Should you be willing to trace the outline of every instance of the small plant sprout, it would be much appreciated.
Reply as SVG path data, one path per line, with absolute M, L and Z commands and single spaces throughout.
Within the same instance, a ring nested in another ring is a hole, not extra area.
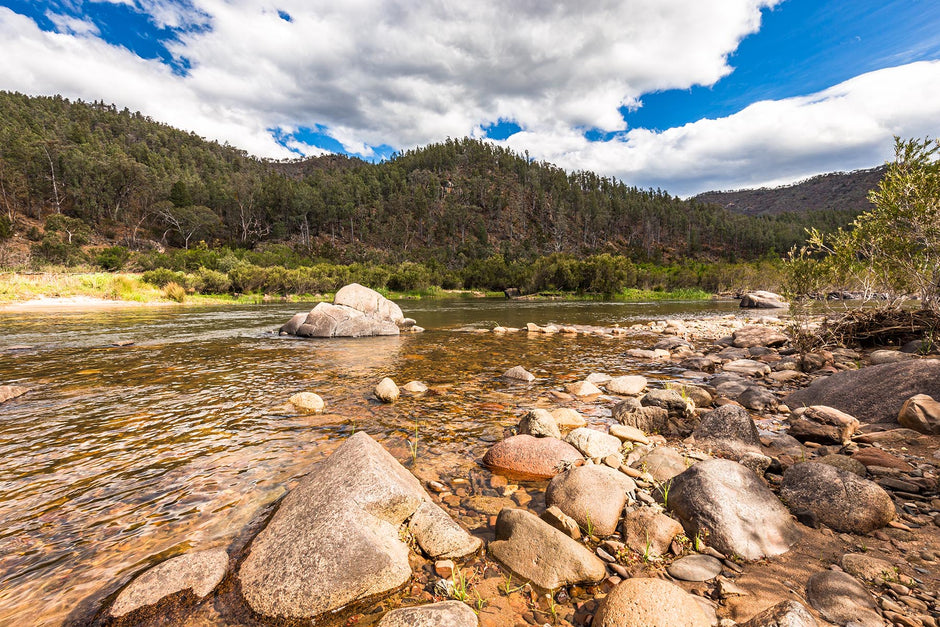
M 417 417 L 415 417 L 414 428 L 414 435 L 412 439 L 409 443 L 409 446 L 412 458 L 413 464 L 415 464 L 417 460 L 418 448 L 420 439 L 419 432 L 419 422 Z
M 489 602 L 485 599 L 480 596 L 479 592 L 475 590 L 474 591 L 476 598 L 474 605 L 475 605 L 475 610 L 474 610 L 477 614 L 484 609 Z
M 469 586 L 467 579 L 460 571 L 459 568 L 453 571 L 452 576 L 453 590 L 451 594 L 452 598 L 465 603 L 470 601 Z
M 511 573 L 508 577 L 504 578 L 502 589 L 506 596 L 508 596 L 525 588 L 528 583 L 524 583 L 518 586 L 513 587 L 512 582 L 512 576 Z
M 668 510 L 668 497 L 672 482 L 672 479 L 661 482 L 655 482 L 655 485 L 662 495 L 663 499 L 663 507 Z
M 649 533 L 647 530 L 645 533 L 646 540 L 644 549 L 643 558 L 644 562 L 649 562 L 653 559 L 652 552 L 652 541 L 650 538 Z
M 583 529 L 587 537 L 592 537 L 594 534 L 595 528 L 589 512 L 590 511 L 585 510 L 586 525 Z

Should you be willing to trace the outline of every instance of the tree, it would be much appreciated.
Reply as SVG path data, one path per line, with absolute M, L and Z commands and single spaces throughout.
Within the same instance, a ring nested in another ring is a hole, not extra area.
M 889 304 L 897 307 L 912 293 L 919 297 L 922 308 L 940 313 L 940 140 L 922 139 L 903 140 L 895 137 L 895 161 L 889 164 L 881 182 L 868 196 L 874 208 L 856 217 L 849 230 L 839 229 L 828 237 L 814 230 L 810 230 L 810 247 L 827 255 L 822 261 L 827 267 L 827 275 L 864 287 L 866 292 L 883 291 L 890 295 Z
M 208 207 L 198 205 L 179 207 L 174 206 L 171 202 L 160 202 L 154 208 L 158 216 L 168 227 L 167 232 L 175 231 L 184 242 L 184 248 L 188 249 L 190 240 L 196 235 L 205 236 L 211 234 L 213 228 L 221 224 L 218 216 Z

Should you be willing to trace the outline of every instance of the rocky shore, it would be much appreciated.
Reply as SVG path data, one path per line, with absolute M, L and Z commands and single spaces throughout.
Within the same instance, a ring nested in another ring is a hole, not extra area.
M 735 316 L 697 320 L 665 320 L 623 329 L 529 324 L 526 328 L 466 329 L 475 333 L 555 335 L 648 338 L 647 348 L 622 349 L 620 354 L 668 377 L 596 372 L 580 380 L 542 381 L 523 364 L 491 376 L 510 393 L 521 386 L 548 385 L 549 402 L 520 411 L 519 422 L 485 453 L 477 470 L 447 482 L 417 476 L 362 430 L 350 437 L 228 547 L 197 547 L 143 571 L 108 598 L 91 622 L 102 625 L 434 625 L 491 627 L 533 625 L 605 626 L 744 625 L 751 627 L 830 625 L 940 626 L 940 358 L 891 350 L 799 352 L 789 341 L 783 320 L 769 316 L 746 322 Z M 375 402 L 396 403 L 404 393 L 419 407 L 428 385 L 377 380 Z M 323 411 L 323 399 L 310 392 L 290 398 L 299 409 Z

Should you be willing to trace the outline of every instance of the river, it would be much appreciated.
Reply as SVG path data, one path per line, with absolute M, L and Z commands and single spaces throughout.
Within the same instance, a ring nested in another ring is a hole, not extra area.
M 353 340 L 306 340 L 279 337 L 272 331 L 309 305 L 284 303 L 248 306 L 139 308 L 82 312 L 0 314 L 0 384 L 26 385 L 31 392 L 0 406 L 0 625 L 57 625 L 150 563 L 193 547 L 226 546 L 262 508 L 283 494 L 293 481 L 355 430 L 366 430 L 421 477 L 454 478 L 475 470 L 483 453 L 528 407 L 546 403 L 546 392 L 594 371 L 664 377 L 676 374 L 623 358 L 625 349 L 647 345 L 649 336 L 631 335 L 619 338 L 459 333 L 461 327 L 524 326 L 526 322 L 618 326 L 667 317 L 691 317 L 736 312 L 735 302 L 598 303 L 485 300 L 402 301 L 402 309 L 428 330 L 423 334 Z M 386 406 L 369 399 L 374 384 L 387 375 L 400 384 L 416 379 L 430 384 L 433 393 Z M 325 399 L 328 411 L 320 415 L 299 414 L 284 403 L 297 391 L 315 391 Z M 509 384 L 498 376 L 514 365 L 522 365 L 540 377 L 533 385 Z M 598 422 L 610 414 L 602 405 L 570 404 Z M 418 455 L 410 454 L 417 424 Z

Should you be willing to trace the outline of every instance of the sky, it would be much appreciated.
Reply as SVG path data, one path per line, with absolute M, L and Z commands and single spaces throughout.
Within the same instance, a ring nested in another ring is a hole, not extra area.
M 893 157 L 893 137 L 940 137 L 940 2 L 929 0 L 585 0 L 574 2 L 505 1 L 319 0 L 0 0 L 0 90 L 112 103 L 262 157 L 281 159 L 337 152 L 377 161 L 401 151 L 450 138 L 483 138 L 572 171 L 591 170 L 642 188 L 659 188 L 683 197 L 704 191 L 782 185 L 820 173 L 874 167 Z

